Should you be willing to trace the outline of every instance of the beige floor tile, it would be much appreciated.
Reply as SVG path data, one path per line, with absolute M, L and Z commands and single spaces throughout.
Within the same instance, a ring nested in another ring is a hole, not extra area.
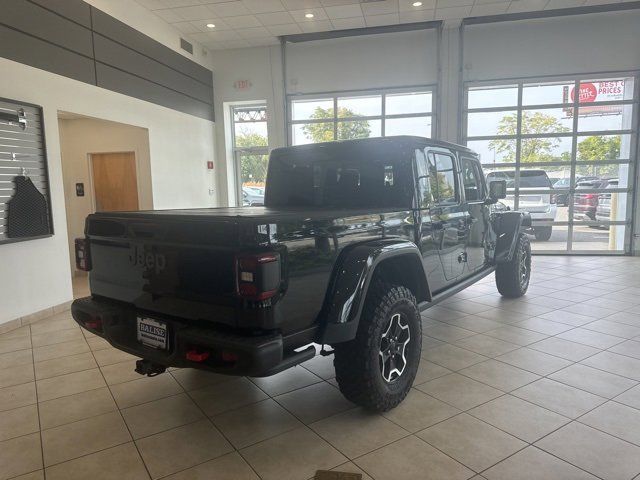
M 519 348 L 519 346 L 487 335 L 479 334 L 455 342 L 455 345 L 459 346 L 488 357 L 494 357 Z
M 365 454 L 408 435 L 407 431 L 380 415 L 367 412 L 360 408 L 356 408 L 321 420 L 310 425 L 312 429 L 348 458 L 352 459 Z
M 6 353 L 0 354 L 0 369 L 4 369 L 13 367 L 18 366 L 24 364 L 33 364 L 33 354 L 31 349 L 25 349 Z
M 498 308 L 493 308 L 483 312 L 478 313 L 477 316 L 478 316 L 492 320 L 502 324 L 512 324 L 523 321 L 531 317 L 532 316 L 523 313 L 519 313 Z
M 581 314 L 584 315 L 589 316 L 595 319 L 600 319 L 608 316 L 616 312 L 616 310 L 600 307 L 592 305 L 587 305 L 583 303 L 577 303 L 559 310 L 559 311 L 563 311 Z
M 610 321 L 606 318 L 604 319 L 595 321 L 584 326 L 583 328 L 627 339 L 631 339 L 640 335 L 640 327 L 622 324 L 617 322 Z
M 116 411 L 117 407 L 107 387 L 103 387 L 92 390 L 50 400 L 40 402 L 39 408 L 41 428 L 46 429 L 104 414 L 111 412 Z
M 27 383 L 0 389 L 0 411 L 9 410 L 28 405 L 37 403 L 36 394 L 35 382 Z
M 189 394 L 200 408 L 209 416 L 214 416 L 229 410 L 237 408 L 266 399 L 268 396 L 246 378 L 242 377 L 226 382 L 222 385 L 216 384 L 200 389 L 190 391 Z
M 571 361 L 564 359 L 528 348 L 521 348 L 495 358 L 497 360 L 506 363 L 530 372 L 540 375 L 547 375 L 572 364 Z
M 118 405 L 121 409 L 130 407 L 173 395 L 184 392 L 183 390 L 171 375 L 165 373 L 154 377 L 143 377 L 133 381 L 113 385 L 109 387 Z
M 564 324 L 570 325 L 576 327 L 584 325 L 593 322 L 594 318 L 590 316 L 584 315 L 578 313 L 574 313 L 562 310 L 558 310 L 550 312 L 538 316 L 541 318 Z
M 331 470 L 337 473 L 344 473 L 359 474 L 362 476 L 362 480 L 374 480 L 370 476 L 366 474 L 363 470 L 350 461 L 346 463 L 335 467 Z M 356 479 L 349 479 L 352 480 L 358 480 Z
M 640 381 L 640 359 L 638 359 L 605 351 L 582 361 L 581 363 L 590 366 L 638 381 Z
M 0 333 L 0 340 L 14 339 L 19 338 L 29 337 L 31 334 L 30 325 L 26 325 L 21 327 L 15 328 L 9 331 L 4 333 Z M 5 325 L 7 324 L 3 324 L 3 326 Z
M 102 349 L 92 352 L 99 366 L 104 366 L 112 364 L 126 361 L 130 361 L 134 362 L 140 358 L 120 350 L 113 348 L 105 348 L 107 349 Z
M 322 379 L 304 368 L 299 366 L 284 371 L 270 377 L 256 378 L 249 379 L 262 390 L 270 396 L 275 396 L 322 381 Z
M 476 332 L 442 323 L 443 324 L 425 328 L 422 334 L 434 338 L 438 340 L 451 343 L 469 336 L 476 335 Z
M 0 354 L 22 350 L 31 348 L 31 341 L 29 336 L 22 336 L 14 338 L 8 338 L 0 339 Z
M 619 312 L 612 315 L 606 317 L 605 320 L 622 324 L 640 327 L 640 315 L 636 312 L 627 311 L 625 312 Z
M 570 418 L 576 418 L 606 401 L 606 399 L 579 389 L 555 381 L 544 378 L 512 392 L 513 395 L 550 410 Z
M 154 479 L 184 470 L 232 451 L 232 447 L 214 427 L 209 420 L 204 420 L 179 427 L 135 441 L 145 464 Z
M 426 360 L 427 359 L 421 359 L 415 379 L 413 385 L 418 385 L 442 376 L 443 376 L 453 372 L 448 369 L 436 364 Z
M 94 351 L 111 348 L 111 346 L 108 341 L 100 337 L 94 335 L 94 336 L 86 338 L 89 346 L 92 351 Z M 83 329 L 82 333 L 86 336 L 89 332 Z
M 455 371 L 462 369 L 488 359 L 487 357 L 450 344 L 446 344 L 433 348 L 423 349 L 422 354 L 422 358 L 446 368 Z
M 112 412 L 104 414 L 42 431 L 42 438 L 45 466 L 49 466 L 76 458 L 130 441 L 131 437 L 119 412 Z
M 416 387 L 418 389 L 436 398 L 462 410 L 467 410 L 504 394 L 501 391 L 467 377 L 457 374 L 450 374 L 425 383 Z
M 474 471 L 479 472 L 499 462 L 527 445 L 526 443 L 478 419 L 463 413 L 417 433 L 419 437 Z
M 88 345 L 84 339 L 39 347 L 33 349 L 34 358 L 35 362 L 39 362 L 56 358 L 88 352 L 90 351 Z
M 618 402 L 635 408 L 640 410 L 640 385 L 629 390 L 614 398 L 614 400 Z
M 338 389 L 325 382 L 299 389 L 276 397 L 275 400 L 291 413 L 304 423 L 308 424 L 350 409 L 354 407 L 352 403 L 345 399 Z
M 0 388 L 2 388 L 35 381 L 33 364 L 23 364 L 3 369 L 0 370 Z
M 128 361 L 108 365 L 100 367 L 100 369 L 108 386 L 144 378 L 135 371 L 135 360 L 126 360 Z
M 584 425 L 573 422 L 539 441 L 536 446 L 556 456 L 601 478 L 612 479 L 630 479 L 637 475 L 640 470 L 640 448 L 617 438 Z
M 460 374 L 467 376 L 498 389 L 507 392 L 513 390 L 541 378 L 537 375 L 507 364 L 494 360 L 488 360 L 488 361 L 477 364 L 460 371 Z
M 21 475 L 17 477 L 14 477 L 10 480 L 44 480 L 44 470 L 39 470 L 23 475 Z
M 241 450 L 241 454 L 263 480 L 294 480 L 311 478 L 318 469 L 330 469 L 344 463 L 348 460 L 334 448 L 307 427 L 302 427 Z
M 226 375 L 222 375 L 202 370 L 187 368 L 170 371 L 171 374 L 186 391 L 203 388 L 207 386 L 214 385 L 236 379 L 236 377 Z
M 157 433 L 200 420 L 205 418 L 203 413 L 187 395 L 184 393 L 161 399 L 149 402 L 122 410 L 122 414 L 134 439 L 136 439 Z
M 446 308 L 445 306 L 436 305 L 425 310 L 421 315 L 424 317 L 434 319 L 443 322 L 464 317 L 468 315 L 463 312 Z
M 80 328 L 71 316 L 70 312 L 63 312 L 63 313 L 55 315 L 46 319 L 41 320 L 35 323 L 31 324 L 31 331 L 32 335 L 38 335 L 68 329 L 78 329 Z
M 415 436 L 410 436 L 357 459 L 353 462 L 377 480 L 460 480 L 469 478 L 473 475 L 472 471 L 456 461 Z
M 103 378 L 98 369 L 92 369 L 39 380 L 36 382 L 39 401 L 44 401 L 90 390 L 102 387 L 106 385 Z
M 556 337 L 551 337 L 527 346 L 529 348 L 560 357 L 575 362 L 579 361 L 596 354 L 600 351 L 599 349 L 578 343 Z
M 513 326 L 530 330 L 547 335 L 556 335 L 565 331 L 570 330 L 572 326 L 555 322 L 537 317 L 533 317 L 514 323 Z
M 527 442 L 532 443 L 569 422 L 570 419 L 511 395 L 505 395 L 472 409 L 468 413 L 490 424 Z
M 42 469 L 42 452 L 39 432 L 33 434 L 27 435 L 0 442 L 0 480 L 4 480 L 24 474 Z
M 490 480 L 549 480 L 553 479 L 572 480 L 596 480 L 596 477 L 586 472 L 535 447 L 530 446 L 501 462 L 483 473 L 483 476 Z
M 233 452 L 223 456 L 169 476 L 162 480 L 260 480 L 253 470 L 237 452 Z
M 47 480 L 105 480 L 109 479 L 126 480 L 148 480 L 149 476 L 133 442 L 117 446 L 46 468 Z
M 584 328 L 577 328 L 561 333 L 556 337 L 600 349 L 607 349 L 621 343 L 625 340 L 619 337 L 610 335 L 603 333 L 594 331 Z
M 0 412 L 0 441 L 6 440 L 39 431 L 38 410 L 36 405 L 31 405 L 15 409 Z
M 484 333 L 488 331 L 496 329 L 502 326 L 504 324 L 475 315 L 469 315 L 464 317 L 445 321 L 445 323 L 461 328 L 469 330 L 478 333 Z
M 611 352 L 632 357 L 640 360 L 640 341 L 640 337 L 637 337 L 636 340 L 628 340 L 613 347 L 608 350 Z
M 333 363 L 334 355 L 326 356 L 316 355 L 314 358 L 303 363 L 302 366 L 321 378 L 327 380 L 335 377 L 335 369 Z
M 607 402 L 579 418 L 578 421 L 627 441 L 636 445 L 640 445 L 640 411 L 634 408 L 614 402 Z
M 32 342 L 33 348 L 56 344 L 73 341 L 84 340 L 84 336 L 79 328 L 69 329 L 54 331 L 33 335 L 32 336 Z
M 510 325 L 503 325 L 498 328 L 485 332 L 485 335 L 495 338 L 520 346 L 524 346 L 542 340 L 547 337 L 545 334 L 540 333 Z
M 213 422 L 237 449 L 243 448 L 302 426 L 298 420 L 272 399 L 266 399 L 246 406 L 223 413 L 212 418 Z
M 579 364 L 575 364 L 556 372 L 548 377 L 552 379 L 606 398 L 612 398 L 636 385 L 636 381 L 587 366 Z
M 35 363 L 35 374 L 37 380 L 90 369 L 95 369 L 97 366 L 92 354 L 89 352 L 76 355 L 62 357 Z
M 416 432 L 458 414 L 460 410 L 418 390 L 413 387 L 401 404 L 389 411 L 382 414 L 385 417 L 410 432 Z

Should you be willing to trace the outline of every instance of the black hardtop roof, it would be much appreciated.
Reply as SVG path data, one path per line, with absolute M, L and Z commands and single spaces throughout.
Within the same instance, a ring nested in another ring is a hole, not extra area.
M 475 155 L 478 155 L 467 147 L 448 142 L 417 136 L 401 135 L 403 136 L 394 136 L 335 141 L 276 148 L 271 152 L 279 154 L 291 151 L 301 152 L 325 149 L 340 149 L 346 147 L 356 147 L 359 145 L 365 145 L 369 146 L 380 145 L 390 146 L 395 144 L 399 147 L 408 147 L 413 148 L 417 146 L 429 146 L 447 148 Z

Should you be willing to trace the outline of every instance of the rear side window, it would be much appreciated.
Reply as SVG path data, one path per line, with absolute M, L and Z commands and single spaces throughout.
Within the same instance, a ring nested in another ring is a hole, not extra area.
M 429 151 L 427 157 L 429 168 L 429 176 L 432 195 L 435 203 L 439 205 L 448 205 L 457 204 L 459 198 L 456 177 L 455 163 L 453 157 L 448 155 L 437 152 Z
M 462 176 L 465 194 L 465 199 L 468 201 L 481 201 L 484 197 L 484 186 L 478 163 L 475 161 L 464 157 L 461 161 L 461 166 Z
M 542 171 L 520 171 L 520 188 L 551 188 L 551 183 L 546 172 Z

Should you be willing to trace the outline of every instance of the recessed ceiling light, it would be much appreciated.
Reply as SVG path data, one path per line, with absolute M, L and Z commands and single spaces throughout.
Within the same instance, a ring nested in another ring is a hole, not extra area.
M 206 24 L 207 27 L 213 29 L 211 28 L 215 28 L 215 24 L 211 23 Z
M 306 13 L 305 16 L 305 18 L 312 19 L 310 18 L 314 18 L 314 14 L 312 13 Z
M 419 1 L 417 1 L 412 3 L 412 6 L 417 7 L 419 7 L 423 5 L 423 2 Z

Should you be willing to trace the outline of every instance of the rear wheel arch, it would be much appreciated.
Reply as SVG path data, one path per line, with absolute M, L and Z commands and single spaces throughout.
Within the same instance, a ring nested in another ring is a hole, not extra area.
M 383 282 L 406 287 L 412 292 L 418 303 L 429 301 L 431 298 L 427 277 L 423 267 L 421 258 L 413 253 L 405 253 L 405 254 L 394 256 L 381 260 L 376 267 L 372 274 L 372 280 L 369 285 L 369 290 L 374 280 L 379 280 Z

